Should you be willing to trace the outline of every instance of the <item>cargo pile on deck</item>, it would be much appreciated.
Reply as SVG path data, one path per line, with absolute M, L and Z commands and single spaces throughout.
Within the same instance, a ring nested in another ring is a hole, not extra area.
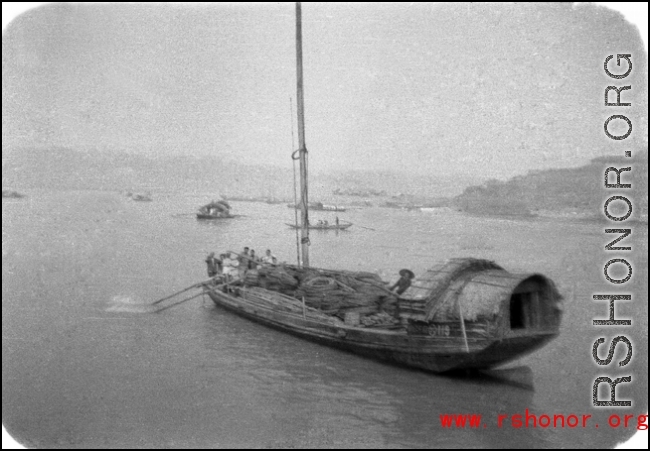
M 385 284 L 378 275 L 366 272 L 329 271 L 312 268 L 299 268 L 288 264 L 278 266 L 263 266 L 255 271 L 248 271 L 244 279 L 244 285 L 250 287 L 259 287 L 278 292 L 300 299 L 304 299 L 306 305 L 342 318 L 347 311 L 355 310 L 362 314 L 370 314 L 379 312 L 379 303 L 382 298 L 388 295 Z

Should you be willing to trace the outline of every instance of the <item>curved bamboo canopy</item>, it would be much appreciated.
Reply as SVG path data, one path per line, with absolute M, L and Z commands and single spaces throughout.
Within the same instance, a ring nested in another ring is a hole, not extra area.
M 201 207 L 200 211 L 207 211 L 211 209 L 218 210 L 216 211 L 223 212 L 227 212 L 230 210 L 230 206 L 226 201 L 222 200 L 218 201 L 213 201 Z
M 457 258 L 437 265 L 422 276 L 404 293 L 403 297 L 424 302 L 424 321 L 448 321 L 462 319 L 474 321 L 480 318 L 492 318 L 500 314 L 505 307 L 504 303 L 517 293 L 530 292 L 539 293 L 539 299 L 550 307 L 558 309 L 562 298 L 552 280 L 540 274 L 512 274 L 492 261 L 469 258 Z

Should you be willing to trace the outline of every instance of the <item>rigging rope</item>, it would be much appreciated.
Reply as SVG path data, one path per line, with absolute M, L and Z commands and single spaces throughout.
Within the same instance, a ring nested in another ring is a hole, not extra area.
M 301 266 L 300 253 L 300 241 L 298 227 L 298 215 L 296 205 L 297 207 L 297 197 L 296 174 L 296 161 L 295 154 L 299 151 L 294 151 L 291 156 L 292 160 L 293 168 L 293 179 L 294 201 L 293 207 L 294 213 L 296 240 L 297 262 L 298 266 Z M 290 98 L 291 125 L 292 149 L 295 149 L 295 143 L 293 123 L 293 108 L 292 99 Z
M 305 165 L 306 171 L 308 171 L 308 167 L 309 155 L 306 148 L 304 149 L 305 155 Z M 309 234 L 309 229 L 307 228 L 307 234 L 308 236 L 306 238 L 307 244 L 308 246 L 312 243 L 310 243 Z M 308 209 L 307 210 L 306 217 L 307 227 L 308 227 L 309 226 L 309 222 Z M 307 208 L 307 205 L 305 205 L 305 208 Z

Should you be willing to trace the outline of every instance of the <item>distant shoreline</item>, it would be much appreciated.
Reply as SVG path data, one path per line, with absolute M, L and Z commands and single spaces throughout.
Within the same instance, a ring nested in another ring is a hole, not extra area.
M 381 210 L 392 210 L 406 213 L 415 211 L 426 216 L 428 212 L 432 218 L 452 212 L 461 216 L 491 218 L 525 223 L 535 221 L 551 222 L 556 221 L 567 223 L 605 223 L 607 218 L 585 212 L 557 211 L 542 210 L 524 214 L 516 214 L 485 212 L 476 212 L 466 211 L 450 206 L 433 207 L 415 208 L 402 208 L 388 207 L 381 204 L 363 207 L 350 207 L 346 204 L 340 203 L 351 211 L 364 209 Z M 33 188 L 21 192 L 22 197 L 29 197 L 36 200 L 40 197 L 39 193 L 55 192 L 60 193 L 84 193 L 88 194 L 97 193 L 104 195 L 113 194 L 118 199 L 130 199 L 125 197 L 123 191 L 107 189 L 76 189 L 59 188 L 53 189 Z M 163 201 L 171 195 L 175 194 L 192 198 L 197 197 L 210 198 L 210 193 L 198 193 L 191 191 L 185 191 L 181 193 L 175 190 L 153 190 L 152 192 L 156 198 L 155 202 Z M 242 202 L 257 203 L 284 208 L 284 204 L 277 202 L 268 203 L 261 199 L 244 199 L 236 200 L 228 199 L 232 202 Z M 628 222 L 648 226 L 647 217 L 628 218 Z M 13 199 L 2 197 L 7 200 Z
M 470 215 L 527 219 L 539 217 L 599 222 L 596 212 L 602 210 L 602 195 L 593 189 L 594 182 L 602 180 L 602 171 L 612 163 L 608 156 L 591 160 L 586 166 L 531 171 L 504 181 L 491 179 L 465 188 L 462 193 L 454 196 L 438 181 L 433 184 L 432 179 L 367 172 L 354 175 L 338 174 L 324 176 L 315 184 L 321 188 L 310 193 L 310 201 L 340 206 L 347 209 L 376 207 L 414 211 L 426 209 L 450 208 Z M 207 200 L 220 197 L 243 202 L 264 202 L 268 204 L 294 203 L 285 170 L 276 168 L 245 167 L 215 160 L 203 161 L 171 159 L 156 161 L 139 156 L 121 154 L 110 157 L 100 154 L 92 155 L 69 149 L 50 151 L 32 149 L 14 153 L 13 158 L 3 162 L 3 185 L 23 191 L 36 190 L 94 190 L 106 192 L 144 191 L 159 194 L 187 193 Z M 639 223 L 647 223 L 647 174 L 647 150 L 641 149 L 634 153 L 635 204 L 634 216 Z

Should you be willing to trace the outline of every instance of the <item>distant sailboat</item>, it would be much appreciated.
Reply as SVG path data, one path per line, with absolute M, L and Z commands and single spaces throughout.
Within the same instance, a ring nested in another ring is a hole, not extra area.
M 309 236 L 308 191 L 303 98 L 301 4 L 296 4 L 296 32 L 298 123 L 300 172 L 300 226 L 300 260 L 297 265 L 277 265 L 255 261 L 243 277 L 217 276 L 212 284 L 203 285 L 205 292 L 216 304 L 242 316 L 270 327 L 321 343 L 406 366 L 439 372 L 461 369 L 478 369 L 489 368 L 520 357 L 544 345 L 559 334 L 562 298 L 551 280 L 540 274 L 512 274 L 491 261 L 467 258 L 453 259 L 433 267 L 421 277 L 413 280 L 413 273 L 406 269 L 402 270 L 397 292 L 392 291 L 376 274 L 315 268 L 309 265 Z M 251 259 L 247 255 L 239 255 L 244 265 Z

